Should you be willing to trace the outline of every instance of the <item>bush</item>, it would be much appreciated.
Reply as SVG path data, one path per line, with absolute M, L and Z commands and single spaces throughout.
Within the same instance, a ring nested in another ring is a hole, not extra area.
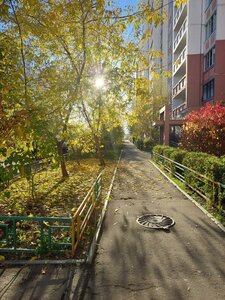
M 183 165 L 203 175 L 205 174 L 205 160 L 210 157 L 210 155 L 206 153 L 198 152 L 188 152 L 183 160 Z M 185 178 L 187 182 L 194 185 L 196 180 L 195 177 L 195 176 L 190 175 L 190 173 L 187 169 L 185 172 Z
M 152 138 L 148 137 L 149 138 L 145 138 L 144 141 L 144 150 L 152 152 L 154 144 L 154 140 Z
M 214 181 L 215 182 L 219 182 L 223 184 L 225 184 L 225 161 L 222 159 L 218 159 L 220 158 L 212 156 L 208 158 L 207 158 L 205 162 L 205 173 L 206 177 Z M 213 204 L 217 204 L 221 209 L 222 204 L 225 200 L 225 189 L 221 190 L 220 192 L 219 187 L 216 183 L 215 183 L 212 196 L 214 196 L 214 201 L 216 202 Z M 207 191 L 212 190 L 212 185 L 207 184 L 206 189 Z
M 162 145 L 156 145 L 153 149 L 153 151 L 157 154 L 163 155 L 165 150 L 168 149 L 172 148 L 173 147 Z
M 219 159 L 218 157 L 212 156 L 205 160 L 205 175 L 212 180 L 216 182 L 218 182 L 225 183 L 225 165 L 223 159 Z
M 170 159 L 178 163 L 182 164 L 183 160 L 185 156 L 188 152 L 189 151 L 178 149 L 176 147 L 175 151 L 172 152 L 170 156 Z
M 157 155 L 164 155 L 165 150 L 168 149 L 175 149 L 169 146 L 161 145 L 156 145 L 153 149 L 153 159 L 157 162 L 163 162 L 162 158 L 161 158 Z
M 144 143 L 142 139 L 141 138 L 137 138 L 135 141 L 135 144 L 138 149 L 143 150 L 144 148 Z
M 183 160 L 183 164 L 189 168 L 204 176 L 208 177 L 207 174 L 207 164 L 209 164 L 212 159 L 216 159 L 216 157 L 208 154 L 207 153 L 195 152 L 188 152 Z M 207 196 L 207 197 L 212 200 L 207 204 L 211 205 L 214 203 L 212 203 L 213 195 L 212 184 L 207 180 L 194 174 L 188 170 L 185 170 L 184 174 L 185 178 L 185 181 L 189 184 L 195 189 L 196 189 Z
M 158 145 L 154 147 L 154 161 L 162 163 L 166 167 L 171 168 L 169 161 L 162 161 L 164 160 L 157 155 L 163 155 L 178 163 L 182 164 L 190 169 L 195 171 L 200 174 L 205 176 L 206 178 L 199 176 L 188 170 L 183 170 L 177 167 L 176 172 L 183 176 L 184 176 L 186 182 L 196 190 L 207 196 L 207 198 L 211 200 L 207 202 L 209 206 L 216 205 L 220 208 L 222 208 L 225 201 L 225 188 L 220 189 L 220 185 L 216 184 L 213 186 L 212 182 L 206 179 L 211 179 L 212 181 L 222 183 L 225 187 L 225 155 L 220 158 L 206 153 L 198 152 L 190 152 L 183 150 L 166 146 Z
M 183 127 L 181 143 L 181 147 L 186 150 L 191 151 L 205 152 L 214 155 L 221 156 L 225 154 L 225 141 L 224 137 L 225 133 L 225 107 L 219 104 L 213 105 L 208 104 L 202 107 L 199 112 L 193 111 L 188 115 L 185 121 L 185 126 Z
M 178 148 L 171 147 L 169 148 L 164 149 L 164 151 L 163 152 L 165 157 L 170 158 L 171 158 L 172 153 L 176 151 L 177 149 Z
M 205 174 L 205 160 L 210 157 L 211 157 L 211 155 L 206 153 L 198 152 L 188 152 L 185 156 L 183 160 L 183 164 L 189 168 L 196 171 L 197 172 L 201 174 Z

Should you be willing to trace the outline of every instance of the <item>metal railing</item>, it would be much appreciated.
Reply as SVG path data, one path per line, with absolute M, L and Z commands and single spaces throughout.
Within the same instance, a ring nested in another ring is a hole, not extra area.
M 183 113 L 186 107 L 186 103 L 182 103 L 182 104 L 175 108 L 173 110 L 172 114 L 173 118 L 179 119 L 177 118 L 182 118 L 182 111 Z
M 79 207 L 76 211 L 72 218 L 72 228 L 71 226 L 72 232 L 72 256 L 74 256 L 78 245 L 85 230 L 87 226 L 95 207 L 96 201 L 100 198 L 102 189 L 102 173 L 100 173 L 95 182 L 84 199 Z
M 186 32 L 187 28 L 187 18 L 186 18 L 183 23 L 175 38 L 173 47 L 174 51 L 175 51 L 181 40 Z
M 216 205 L 221 210 L 223 202 L 225 200 L 223 196 L 225 192 L 225 185 L 219 182 L 216 182 L 202 174 L 199 173 L 185 166 L 166 157 L 160 154 L 153 152 L 153 159 L 158 163 L 163 166 L 163 168 L 173 176 L 185 184 L 189 188 L 195 192 L 201 197 L 206 200 L 208 205 Z
M 46 217 L 24 216 L 0 216 L 0 253 L 10 252 L 19 253 L 19 252 L 40 254 L 47 253 L 63 253 L 66 251 L 71 251 L 73 256 L 75 255 L 75 251 L 84 233 L 95 207 L 96 203 L 101 197 L 102 185 L 102 173 L 100 173 L 91 188 L 82 202 L 75 212 L 74 217 Z
M 185 6 L 185 4 L 181 4 L 177 11 L 176 12 L 174 16 L 173 24 L 174 28 L 175 28 L 178 22 L 183 10 Z
M 174 63 L 173 68 L 173 73 L 175 74 L 176 72 L 180 67 L 186 59 L 187 48 L 185 47 L 182 51 L 178 58 L 177 59 Z
M 70 245 L 70 238 L 71 218 L 49 217 L 9 216 L 0 216 L 0 228 L 1 232 L 0 239 L 0 252 L 20 252 L 33 253 L 40 254 L 50 252 L 64 252 L 66 248 Z
M 186 75 L 183 77 L 182 78 L 174 87 L 173 90 L 173 95 L 174 99 L 182 90 L 184 90 L 185 87 L 186 89 Z

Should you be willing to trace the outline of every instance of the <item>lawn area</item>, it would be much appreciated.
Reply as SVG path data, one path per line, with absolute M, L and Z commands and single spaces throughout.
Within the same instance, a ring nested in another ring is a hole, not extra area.
M 34 198 L 32 199 L 28 182 L 25 178 L 20 179 L 11 184 L 9 190 L 10 194 L 9 198 L 1 195 L 0 202 L 0 215 L 17 215 L 30 216 L 67 217 L 71 216 L 71 214 L 79 205 L 92 185 L 97 176 L 103 169 L 99 165 L 97 159 L 91 158 L 80 160 L 80 165 L 78 165 L 76 161 L 68 161 L 67 166 L 70 177 L 62 180 L 60 169 L 59 168 L 53 169 L 50 167 L 36 174 L 34 178 L 35 189 Z M 106 160 L 106 167 L 104 168 L 103 179 L 103 198 L 106 193 L 111 181 L 114 169 L 116 165 L 116 161 L 110 160 Z
M 34 188 L 33 199 L 31 196 L 29 182 L 24 178 L 18 179 L 11 184 L 8 190 L 4 190 L 4 194 L 9 196 L 8 197 L 1 195 L 0 202 L 0 216 L 15 216 L 38 217 L 57 217 L 61 219 L 71 217 L 79 206 L 98 176 L 101 171 L 103 171 L 102 182 L 102 201 L 99 201 L 95 208 L 93 215 L 90 219 L 87 227 L 81 239 L 78 251 L 76 253 L 76 257 L 80 258 L 84 258 L 87 252 L 94 233 L 98 218 L 101 211 L 103 202 L 109 188 L 117 162 L 116 160 L 105 160 L 106 164 L 105 168 L 100 167 L 97 159 L 91 158 L 79 160 L 79 164 L 75 161 L 68 161 L 67 166 L 69 177 L 62 180 L 60 168 L 53 168 L 49 167 L 34 175 Z M 17 248 L 30 248 L 38 257 L 51 258 L 71 258 L 71 234 L 70 230 L 59 230 L 54 229 L 52 232 L 52 243 L 67 243 L 68 246 L 63 247 L 59 257 L 59 251 L 53 252 L 48 240 L 48 230 L 51 226 L 68 225 L 69 223 L 54 221 L 43 221 L 44 239 L 41 243 L 41 230 L 39 222 L 30 220 L 21 221 L 16 223 L 16 242 Z M 6 221 L 1 221 L 0 240 L 0 247 L 4 248 L 13 247 L 14 240 L 13 235 L 12 222 Z M 33 255 L 23 251 L 19 253 L 3 253 L 7 259 L 30 258 Z M 8 226 L 9 233 L 10 233 L 8 242 L 6 242 L 6 232 L 4 226 Z

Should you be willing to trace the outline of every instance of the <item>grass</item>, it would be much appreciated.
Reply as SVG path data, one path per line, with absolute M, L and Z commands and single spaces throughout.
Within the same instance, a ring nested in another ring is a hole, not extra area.
M 97 160 L 93 158 L 80 160 L 80 166 L 74 161 L 67 162 L 67 167 L 70 176 L 66 179 L 62 179 L 59 167 L 55 169 L 49 168 L 35 175 L 34 180 L 34 197 L 31 196 L 31 188 L 29 183 L 24 177 L 11 184 L 8 190 L 11 196 L 7 197 L 1 196 L 0 201 L 0 215 L 22 215 L 27 216 L 31 215 L 38 216 L 59 216 L 61 217 L 70 215 L 72 209 L 77 208 L 92 185 L 94 181 L 102 169 L 98 164 Z M 117 162 L 108 160 L 104 169 L 103 182 L 103 195 L 110 183 L 116 163 Z
M 34 184 L 35 190 L 33 199 L 31 196 L 29 183 L 24 177 L 12 183 L 9 188 L 10 196 L 8 197 L 0 196 L 0 215 L 7 216 L 64 217 L 71 217 L 82 201 L 97 177 L 99 173 L 103 170 L 103 184 L 102 197 L 103 201 L 106 194 L 109 188 L 117 161 L 113 160 L 105 160 L 106 164 L 104 170 L 100 167 L 97 159 L 92 158 L 82 159 L 78 163 L 74 161 L 67 161 L 67 167 L 70 176 L 66 179 L 62 179 L 60 169 L 50 167 L 36 174 L 34 178 Z M 26 248 L 35 248 L 40 258 L 40 226 L 38 222 L 20 221 L 17 225 L 17 247 Z M 79 258 L 83 257 L 87 250 L 93 235 L 98 217 L 101 211 L 102 203 L 98 203 L 94 214 L 90 221 L 86 231 L 82 238 L 80 248 L 77 254 Z M 60 230 L 54 233 L 54 238 L 56 242 L 65 242 L 70 240 L 70 232 Z M 7 255 L 8 259 L 23 258 L 27 258 L 31 256 L 23 252 L 22 254 Z M 58 258 L 59 254 L 45 254 L 50 251 L 46 243 L 46 253 L 42 253 L 42 257 L 51 257 Z M 47 222 L 45 231 L 51 225 L 68 225 L 66 224 L 58 224 L 58 222 L 51 224 Z M 61 258 L 70 257 L 71 252 L 66 251 L 64 257 L 60 256 Z M 0 232 L 0 240 L 4 240 L 4 232 Z M 5 247 L 4 242 L 1 246 Z M 10 241 L 9 247 L 12 246 Z

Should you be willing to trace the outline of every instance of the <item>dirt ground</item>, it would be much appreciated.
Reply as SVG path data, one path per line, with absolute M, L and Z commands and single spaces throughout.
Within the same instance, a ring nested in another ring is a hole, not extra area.
M 137 150 L 132 144 L 126 144 L 114 185 L 112 197 L 108 207 L 96 258 L 88 273 L 85 286 L 81 292 L 80 299 L 113 300 L 123 299 L 170 300 L 182 299 L 201 300 L 220 300 L 225 299 L 225 262 L 224 258 L 225 240 L 225 233 L 198 208 L 161 175 L 159 171 L 149 162 L 150 155 Z M 173 218 L 176 223 L 170 230 L 155 230 L 142 227 L 136 221 L 137 217 L 147 213 L 162 214 Z

